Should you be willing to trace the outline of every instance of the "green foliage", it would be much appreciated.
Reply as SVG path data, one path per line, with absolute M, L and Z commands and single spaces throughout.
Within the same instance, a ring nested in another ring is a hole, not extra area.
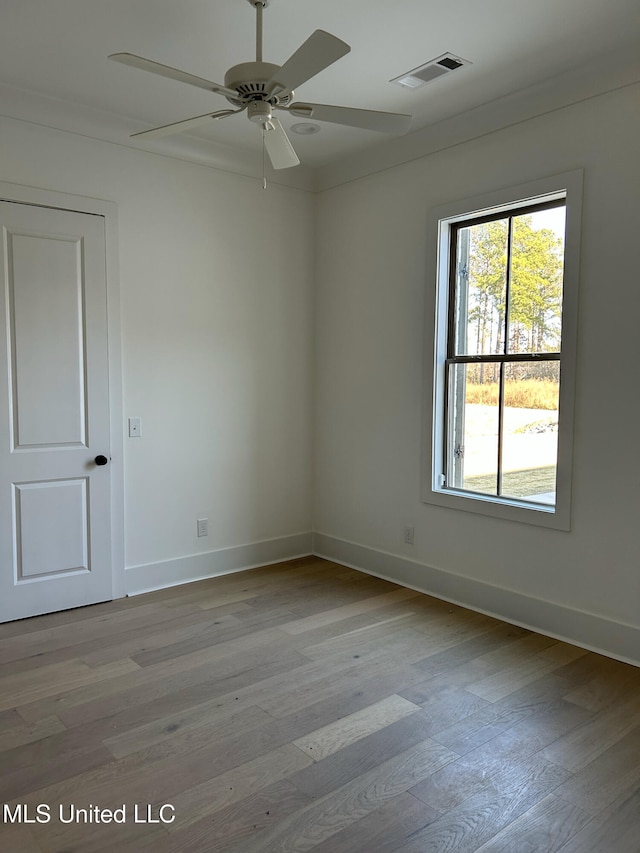
M 463 270 L 459 286 L 458 316 L 466 319 L 466 328 L 459 333 L 467 339 L 458 341 L 458 352 L 488 354 L 504 352 L 505 335 L 508 339 L 508 352 L 556 352 L 560 348 L 563 259 L 563 242 L 551 229 L 534 228 L 534 215 L 513 216 L 511 258 L 508 249 L 508 218 L 473 225 L 460 231 L 458 266 Z M 509 314 L 507 318 L 507 273 L 510 279 L 509 298 Z M 466 273 L 467 287 L 466 302 L 463 277 Z
M 517 408 L 538 409 L 554 411 L 558 409 L 558 383 L 551 381 L 528 379 L 515 382 L 505 383 L 505 406 Z M 499 397 L 499 382 L 470 383 L 466 382 L 466 403 L 497 406 Z
M 513 237 L 511 300 L 511 352 L 558 351 L 560 347 L 560 326 L 562 291 L 562 243 L 551 230 L 532 228 L 530 215 L 514 218 Z
M 476 325 L 476 352 L 480 353 L 497 352 L 501 346 L 506 304 L 506 274 L 508 239 L 508 220 L 497 220 L 469 228 L 469 245 L 468 286 L 469 290 L 468 323 Z

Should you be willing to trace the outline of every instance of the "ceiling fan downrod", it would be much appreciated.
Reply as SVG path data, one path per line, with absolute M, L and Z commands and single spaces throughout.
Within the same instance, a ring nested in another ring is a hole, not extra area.
M 263 42 L 263 10 L 269 5 L 269 0 L 249 0 L 250 4 L 255 7 L 257 16 L 256 25 L 256 62 L 262 62 L 263 56 L 263 52 L 262 48 Z

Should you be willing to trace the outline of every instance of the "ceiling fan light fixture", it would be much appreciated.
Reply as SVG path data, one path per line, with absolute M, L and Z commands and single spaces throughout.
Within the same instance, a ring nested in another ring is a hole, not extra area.
M 253 101 L 248 104 L 247 111 L 247 115 L 250 121 L 259 124 L 264 125 L 271 121 L 272 117 L 272 109 L 271 104 L 267 101 Z

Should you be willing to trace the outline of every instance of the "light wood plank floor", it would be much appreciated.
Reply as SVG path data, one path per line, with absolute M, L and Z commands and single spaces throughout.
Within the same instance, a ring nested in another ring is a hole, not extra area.
M 9 853 L 210 853 L 473 853 L 638 853 L 640 849 L 640 670 L 319 559 L 308 558 L 137 597 L 0 626 L 0 779 L 5 820 L 0 825 L 0 849 Z M 108 809 L 122 822 L 107 823 Z

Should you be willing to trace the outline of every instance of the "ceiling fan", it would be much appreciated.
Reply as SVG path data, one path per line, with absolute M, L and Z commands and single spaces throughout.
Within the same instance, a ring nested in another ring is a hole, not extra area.
M 285 111 L 294 116 L 380 132 L 401 133 L 408 131 L 412 116 L 408 115 L 304 102 L 292 103 L 295 89 L 352 50 L 344 41 L 322 30 L 316 30 L 281 67 L 262 60 L 262 15 L 271 0 L 248 0 L 257 12 L 256 37 L 256 60 L 235 65 L 225 73 L 224 86 L 131 53 L 116 53 L 109 56 L 111 60 L 210 91 L 225 97 L 235 107 L 216 111 L 181 121 L 133 134 L 132 137 L 154 138 L 181 132 L 246 111 L 248 118 L 262 128 L 264 145 L 275 170 L 296 166 L 300 162 L 281 123 L 274 115 L 275 110 Z

